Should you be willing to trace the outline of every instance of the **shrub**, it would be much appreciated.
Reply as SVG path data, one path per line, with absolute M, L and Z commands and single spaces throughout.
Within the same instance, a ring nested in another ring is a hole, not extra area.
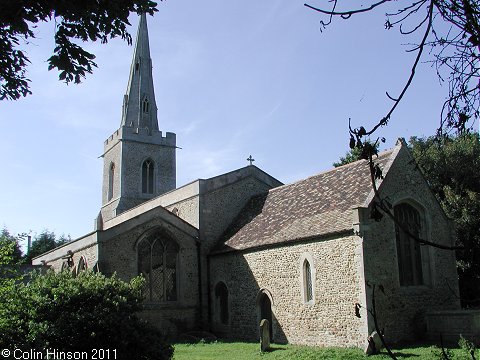
M 137 277 L 128 283 L 120 280 L 114 276 L 109 277 L 89 271 L 83 272 L 76 276 L 67 271 L 56 273 L 51 271 L 44 275 L 34 274 L 28 283 L 17 283 L 9 291 L 5 299 L 0 299 L 0 349 L 20 349 L 24 351 L 45 351 L 45 349 L 53 349 L 67 353 L 78 352 L 87 352 L 92 359 L 92 349 L 110 350 L 110 359 L 126 359 L 164 360 L 172 358 L 173 349 L 165 340 L 160 332 L 139 319 L 136 314 L 141 308 L 142 299 L 140 291 L 143 280 Z

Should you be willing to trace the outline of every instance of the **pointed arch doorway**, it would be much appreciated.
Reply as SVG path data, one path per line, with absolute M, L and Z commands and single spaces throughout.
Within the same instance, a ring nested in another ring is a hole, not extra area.
M 273 343 L 273 326 L 272 303 L 272 299 L 270 293 L 266 290 L 261 290 L 258 295 L 257 300 L 257 309 L 259 320 L 257 324 L 259 324 L 262 319 L 268 320 L 269 324 L 269 328 L 270 338 Z

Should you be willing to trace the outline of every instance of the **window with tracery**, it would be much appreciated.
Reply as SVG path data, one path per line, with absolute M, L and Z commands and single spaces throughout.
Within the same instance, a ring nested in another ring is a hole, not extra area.
M 142 169 L 142 193 L 147 194 L 153 194 L 154 192 L 154 164 L 152 160 L 148 159 L 143 162 Z
M 422 231 L 422 221 L 419 212 L 412 206 L 406 203 L 402 203 L 394 207 L 395 218 L 398 223 L 396 226 L 396 241 L 398 262 L 400 285 L 405 286 L 420 285 L 424 284 L 424 279 L 422 265 L 422 254 L 420 244 L 411 237 L 409 233 L 417 238 L 421 237 Z
M 109 169 L 108 186 L 108 201 L 109 201 L 113 198 L 114 190 L 114 184 L 115 168 L 115 164 L 113 163 L 112 162 Z
M 156 233 L 141 240 L 138 246 L 138 272 L 144 276 L 146 280 L 144 291 L 145 299 L 151 302 L 164 302 L 177 300 L 177 260 L 179 249 L 177 243 L 160 233 Z

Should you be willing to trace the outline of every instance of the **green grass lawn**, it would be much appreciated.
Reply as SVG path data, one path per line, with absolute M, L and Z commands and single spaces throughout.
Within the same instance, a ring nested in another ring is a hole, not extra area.
M 272 351 L 265 353 L 260 353 L 260 347 L 258 343 L 232 343 L 214 342 L 215 343 L 179 344 L 175 344 L 174 360 L 203 360 L 218 359 L 227 360 L 260 359 L 264 360 L 273 359 L 286 359 L 313 360 L 321 359 L 330 360 L 346 360 L 361 359 L 378 360 L 391 359 L 386 353 L 378 355 L 366 357 L 360 349 L 317 348 L 287 345 L 272 345 Z M 434 347 L 424 346 L 418 347 L 406 347 L 393 350 L 398 359 L 440 360 L 441 350 Z M 471 359 L 462 349 L 448 349 L 452 360 L 466 360 Z

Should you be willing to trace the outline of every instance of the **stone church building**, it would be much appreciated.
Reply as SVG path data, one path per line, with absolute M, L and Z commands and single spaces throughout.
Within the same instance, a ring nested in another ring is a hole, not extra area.
M 173 336 L 192 330 L 209 330 L 221 338 L 257 341 L 259 321 L 264 318 L 269 320 L 273 342 L 328 346 L 364 346 L 368 336 L 374 329 L 373 319 L 361 308 L 361 318 L 355 316 L 355 303 L 371 307 L 373 284 L 385 290 L 376 292 L 375 298 L 380 326 L 390 341 L 413 340 L 425 335 L 428 311 L 459 309 L 457 277 L 454 252 L 419 245 L 385 216 L 379 221 L 371 220 L 373 194 L 368 165 L 365 161 L 359 161 L 286 185 L 253 164 L 209 179 L 199 179 L 182 186 L 176 185 L 176 134 L 159 130 L 153 82 L 146 17 L 141 15 L 119 129 L 107 138 L 104 144 L 102 206 L 93 232 L 35 258 L 32 263 L 78 272 L 91 269 L 128 280 L 140 274 L 145 277 L 145 309 L 142 316 Z M 394 148 L 380 154 L 377 160 L 383 170 L 384 178 L 377 183 L 380 194 L 391 202 L 394 215 L 420 236 L 432 242 L 449 246 L 454 244 L 453 228 L 414 162 L 404 140 L 399 140 Z

